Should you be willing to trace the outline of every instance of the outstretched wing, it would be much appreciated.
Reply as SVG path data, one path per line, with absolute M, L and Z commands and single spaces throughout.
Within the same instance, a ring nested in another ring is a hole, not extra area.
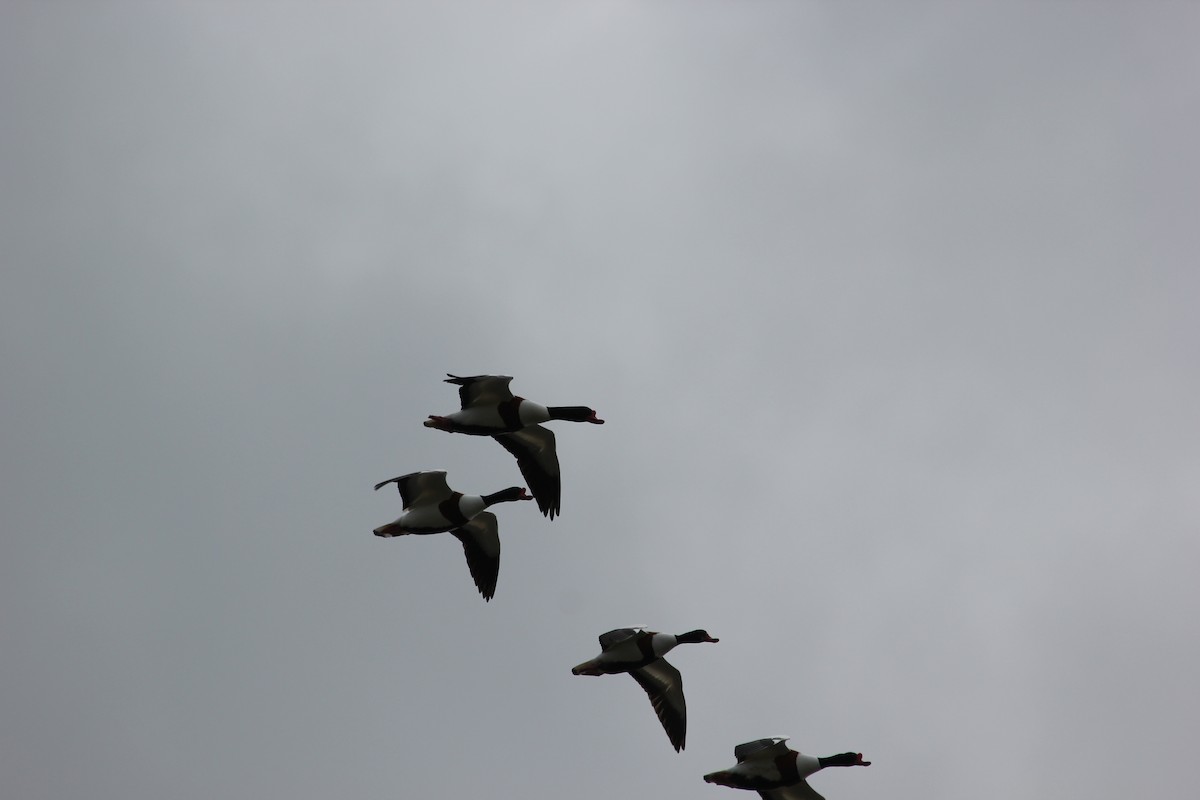
M 737 745 L 734 749 L 735 758 L 740 763 L 752 758 L 757 759 L 773 760 L 778 756 L 786 753 L 789 749 L 786 744 L 787 737 L 769 737 Z
M 519 469 L 544 515 L 552 519 L 560 512 L 561 482 L 559 463 L 556 451 L 554 432 L 542 425 L 532 425 L 513 432 L 493 435 L 496 440 L 517 459 Z
M 511 400 L 513 396 L 509 388 L 509 384 L 512 380 L 512 376 L 484 375 L 461 377 L 447 373 L 448 377 L 445 382 L 459 385 L 460 406 L 464 410 L 471 406 L 480 405 L 495 405 L 505 401 Z
M 395 482 L 399 491 L 404 508 L 408 508 L 419 502 L 436 503 L 450 496 L 452 492 L 446 482 L 446 470 L 431 470 L 411 473 L 381 482 L 375 485 L 375 491 L 390 483 Z
M 624 641 L 643 633 L 645 629 L 639 626 L 634 627 L 615 629 L 600 635 L 599 642 L 603 652 Z
M 763 800 L 825 800 L 825 798 L 813 789 L 805 780 L 801 779 L 798 783 L 776 789 L 758 792 Z
M 660 658 L 641 668 L 629 673 L 646 692 L 656 713 L 672 744 L 677 752 L 684 749 L 686 732 L 686 709 L 681 676 L 677 669 L 664 660 Z
M 473 579 L 485 601 L 490 601 L 495 592 L 498 576 L 500 553 L 497 518 L 493 513 L 485 511 L 478 514 L 466 524 L 450 532 L 462 542 L 468 566 Z

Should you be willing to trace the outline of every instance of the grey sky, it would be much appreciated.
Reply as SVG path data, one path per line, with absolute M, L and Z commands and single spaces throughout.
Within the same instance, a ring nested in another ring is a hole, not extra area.
M 731 763 L 734 744 L 779 733 L 814 755 L 861 749 L 875 765 L 812 778 L 829 800 L 1042 796 L 1069 800 L 1186 795 L 1198 733 L 1200 499 L 1200 315 L 1198 6 L 1187 3 L 890 3 L 124 4 L 0 4 L 0 514 L 0 781 L 8 798 L 654 798 L 750 800 L 699 777 Z M 422 428 L 421 419 L 457 405 L 444 372 L 513 374 L 516 392 L 544 403 L 592 405 L 607 426 L 556 425 L 564 474 L 562 517 L 550 524 L 529 503 L 497 509 L 504 552 L 495 601 L 482 603 L 451 536 L 375 539 L 370 530 L 398 515 L 398 497 L 370 486 L 407 470 L 445 467 L 455 488 L 484 493 L 522 482 L 499 445 Z M 595 654 L 597 633 L 629 623 L 675 632 L 704 626 L 722 642 L 675 652 L 689 698 L 688 750 L 675 756 L 638 685 L 626 677 L 573 678 L 569 667 Z

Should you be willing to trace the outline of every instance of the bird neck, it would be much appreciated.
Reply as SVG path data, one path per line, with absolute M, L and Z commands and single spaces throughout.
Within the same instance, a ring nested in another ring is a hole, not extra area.
M 591 421 L 595 416 L 595 412 L 591 408 L 580 406 L 570 406 L 566 407 L 546 407 L 551 419 L 579 422 Z
M 523 491 L 522 487 L 512 487 L 490 494 L 482 496 L 485 508 L 501 502 L 515 501 L 519 499 Z
M 848 752 L 826 757 L 818 757 L 821 768 L 830 767 L 843 767 L 856 766 L 861 762 L 861 758 L 860 754 Z

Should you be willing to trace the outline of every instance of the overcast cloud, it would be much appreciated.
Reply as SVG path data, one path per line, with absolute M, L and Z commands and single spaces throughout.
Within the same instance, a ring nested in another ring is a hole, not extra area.
M 1199 6 L 1163 3 L 1002 2 L 152 3 L 5 3 L 0 6 L 0 779 L 5 797 L 25 799 L 436 798 L 750 800 L 700 778 L 731 763 L 734 744 L 778 733 L 809 754 L 864 751 L 872 768 L 821 772 L 811 783 L 831 800 L 1186 797 L 1200 733 L 1200 529 L 1200 300 Z M 608 425 L 555 424 L 564 474 L 561 518 L 548 523 L 531 503 L 497 508 L 504 551 L 495 601 L 482 603 L 451 536 L 376 539 L 371 529 L 399 515 L 399 497 L 370 486 L 412 469 L 447 468 L 453 487 L 479 494 L 522 482 L 511 457 L 490 441 L 422 428 L 421 419 L 457 406 L 444 372 L 513 374 L 515 392 L 543 403 L 592 405 Z M 689 701 L 688 749 L 676 756 L 638 686 L 626 677 L 574 678 L 569 667 L 595 654 L 598 633 L 630 623 L 672 632 L 706 627 L 721 644 L 676 650 Z

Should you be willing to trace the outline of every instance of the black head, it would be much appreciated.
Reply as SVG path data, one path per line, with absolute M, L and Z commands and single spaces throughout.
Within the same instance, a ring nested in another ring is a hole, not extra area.
M 572 406 L 570 407 L 548 407 L 547 409 L 552 419 L 579 422 L 587 422 L 595 424 L 604 424 L 604 421 L 597 417 L 597 412 L 590 408 L 582 406 Z
M 848 752 L 826 757 L 820 757 L 818 760 L 822 767 L 832 767 L 869 766 L 871 762 L 864 761 L 861 753 Z
M 490 506 L 497 503 L 533 499 L 523 487 L 511 487 L 495 493 L 482 496 L 486 506 Z
M 677 636 L 676 638 L 679 643 L 700 643 L 704 642 L 715 643 L 720 640 L 710 636 L 707 631 L 701 629 L 697 629 Z

